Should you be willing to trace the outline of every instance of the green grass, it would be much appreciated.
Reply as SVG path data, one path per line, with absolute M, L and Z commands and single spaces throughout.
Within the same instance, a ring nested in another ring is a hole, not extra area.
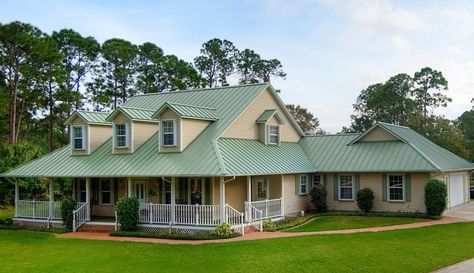
M 13 206 L 9 206 L 1 207 L 0 205 L 0 220 L 4 220 L 10 218 L 12 218 L 14 215 L 14 210 Z
M 56 238 L 53 234 L 18 230 L 0 230 L 0 272 L 114 272 L 292 272 L 403 272 L 407 273 L 418 272 L 426 272 L 474 257 L 474 222 L 434 226 L 422 228 L 371 233 L 362 233 L 342 235 L 318 235 L 250 241 L 197 245 L 174 245 Z
M 363 228 L 395 225 L 412 223 L 419 222 L 428 221 L 427 219 L 417 218 L 388 217 L 365 216 L 321 216 L 323 217 L 318 217 L 306 224 L 286 231 L 293 232 L 307 232 L 314 231 L 337 230 Z

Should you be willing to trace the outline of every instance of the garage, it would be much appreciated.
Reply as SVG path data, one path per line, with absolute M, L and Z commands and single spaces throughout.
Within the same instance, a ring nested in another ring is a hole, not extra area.
M 462 204 L 466 202 L 464 201 L 465 195 L 464 178 L 464 174 L 451 174 L 450 176 L 449 174 L 448 185 L 448 204 L 449 208 L 457 206 Z

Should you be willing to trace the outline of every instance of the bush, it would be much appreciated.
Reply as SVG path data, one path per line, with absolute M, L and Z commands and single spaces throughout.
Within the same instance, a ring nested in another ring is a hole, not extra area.
M 223 223 L 219 225 L 214 229 L 214 233 L 220 236 L 229 235 L 233 234 L 234 233 L 233 230 L 230 225 L 226 223 Z
M 270 219 L 266 219 L 262 221 L 262 226 L 264 231 L 272 230 L 276 229 L 277 225 L 277 224 Z
M 443 212 L 447 206 L 447 187 L 441 180 L 433 179 L 428 181 L 424 188 L 425 192 L 425 204 L 428 215 L 433 216 L 441 216 Z
M 136 230 L 139 222 L 139 203 L 137 199 L 129 197 L 124 197 L 119 200 L 116 205 L 117 221 L 120 227 L 120 230 L 128 231 L 132 231 Z
M 63 223 L 66 229 L 70 231 L 73 229 L 73 212 L 76 208 L 77 204 L 75 200 L 70 197 L 67 197 L 61 200 L 61 214 Z
M 263 222 L 263 230 L 266 231 L 270 231 L 270 232 L 289 229 L 294 227 L 299 226 L 309 221 L 315 217 L 313 216 L 297 216 L 299 217 L 286 219 L 280 221 L 274 222 L 270 225 L 265 226 L 265 222 Z
M 374 194 L 371 188 L 363 188 L 358 191 L 356 200 L 359 208 L 362 212 L 366 213 L 370 211 L 373 207 Z
M 135 231 L 114 231 L 110 233 L 110 236 L 125 237 L 132 237 L 155 238 L 163 239 L 186 240 L 207 240 L 224 239 L 233 238 L 241 235 L 235 233 L 226 235 L 219 235 L 214 232 L 208 233 L 203 232 L 191 234 L 173 233 L 154 233 Z
M 327 199 L 327 190 L 325 186 L 321 184 L 318 184 L 312 188 L 309 193 L 311 198 L 311 201 L 315 208 L 316 212 L 325 212 L 328 210 Z

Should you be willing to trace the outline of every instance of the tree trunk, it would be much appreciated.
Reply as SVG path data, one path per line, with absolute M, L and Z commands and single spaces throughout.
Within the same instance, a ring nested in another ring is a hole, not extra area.
M 12 144 L 16 144 L 16 125 L 17 93 L 18 86 L 19 76 L 17 71 L 15 74 L 13 83 L 11 84 L 10 91 L 9 115 L 9 130 L 10 128 L 9 137 L 9 143 Z
M 48 151 L 50 152 L 54 150 L 53 140 L 54 136 L 53 127 L 53 106 L 54 102 L 52 96 L 52 87 L 53 89 L 51 82 L 49 82 L 48 87 L 48 103 L 49 109 L 48 128 Z

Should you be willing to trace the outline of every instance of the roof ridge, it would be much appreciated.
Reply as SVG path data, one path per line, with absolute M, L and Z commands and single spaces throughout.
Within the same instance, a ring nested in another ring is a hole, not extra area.
M 139 110 L 148 111 L 155 112 L 155 110 L 151 109 L 142 108 L 136 107 L 120 106 L 118 106 L 118 108 L 122 108 L 129 109 Z
M 100 114 L 107 114 L 108 116 L 109 112 L 101 111 L 90 111 L 79 109 L 81 110 L 77 109 L 74 111 L 85 113 Z
M 199 108 L 211 110 L 216 110 L 216 108 L 207 107 L 203 106 L 194 105 L 178 103 L 172 102 L 168 102 L 168 101 L 164 103 L 168 104 L 173 105 L 185 106 Z
M 441 168 L 432 160 L 421 151 L 416 145 L 411 142 L 406 142 L 409 146 L 424 158 L 428 163 L 438 170 L 442 171 L 441 170 Z
M 401 128 L 410 129 L 411 129 L 410 127 L 406 126 L 404 126 L 396 124 L 389 123 L 383 122 L 376 122 L 376 124 L 379 123 L 377 124 L 392 126 Z
M 334 136 L 348 136 L 361 135 L 361 133 L 338 133 L 334 134 L 322 134 L 308 135 L 304 135 L 304 137 L 317 137 Z
M 192 92 L 207 91 L 211 91 L 219 89 L 229 89 L 242 87 L 251 86 L 265 85 L 266 86 L 270 84 L 271 83 L 265 82 L 263 83 L 246 84 L 240 85 L 233 85 L 217 87 L 203 88 L 189 89 L 172 91 L 151 93 L 141 94 L 134 95 L 133 97 L 143 96 L 156 95 L 162 95 L 178 93 Z

